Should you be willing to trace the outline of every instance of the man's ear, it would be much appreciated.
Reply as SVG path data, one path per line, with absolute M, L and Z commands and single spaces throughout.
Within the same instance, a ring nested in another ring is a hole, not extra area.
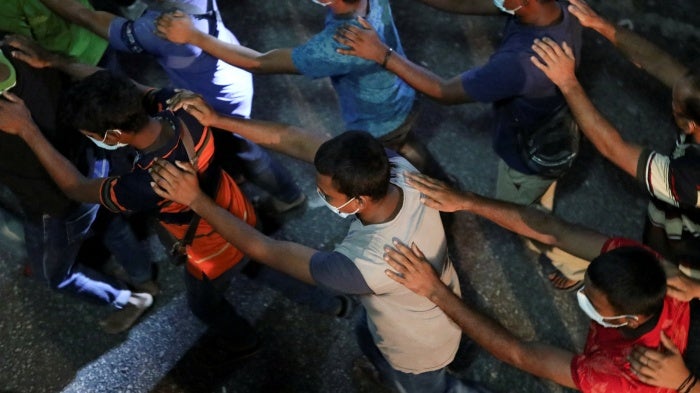
M 356 197 L 356 201 L 357 200 L 359 205 L 363 207 L 365 206 L 369 199 L 369 197 L 365 196 L 360 196 Z
M 637 314 L 637 318 L 626 317 L 626 320 L 628 324 L 627 326 L 630 328 L 634 329 L 638 328 L 641 324 L 647 320 L 649 318 L 638 315 Z
M 99 141 L 103 140 L 104 136 L 97 133 L 82 129 L 80 129 L 79 132 L 88 137 L 95 139 Z

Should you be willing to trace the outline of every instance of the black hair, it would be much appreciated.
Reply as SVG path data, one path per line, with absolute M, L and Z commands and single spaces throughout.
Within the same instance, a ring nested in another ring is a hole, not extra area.
M 379 141 L 365 131 L 347 131 L 323 143 L 319 148 L 315 156 L 314 164 L 318 173 L 332 177 L 333 186 L 348 197 L 367 196 L 373 199 L 383 198 L 387 194 L 391 173 L 391 166 L 384 148 Z
M 149 117 L 142 104 L 143 95 L 128 78 L 112 74 L 108 71 L 99 71 L 73 84 L 64 94 L 64 103 L 59 110 L 58 116 L 60 123 L 71 128 L 93 132 L 103 136 L 107 130 L 118 129 L 124 132 L 136 132 L 145 126 L 149 121 Z
M 685 74 L 683 78 L 690 92 L 690 94 L 685 98 L 681 104 L 683 110 L 683 114 L 690 120 L 700 124 L 700 70 L 694 69 Z
M 600 255 L 592 261 L 588 268 L 587 273 L 591 285 L 605 293 L 609 303 L 619 314 L 638 315 L 654 315 L 662 310 L 666 289 L 666 277 L 659 261 L 653 253 L 640 247 L 621 247 Z

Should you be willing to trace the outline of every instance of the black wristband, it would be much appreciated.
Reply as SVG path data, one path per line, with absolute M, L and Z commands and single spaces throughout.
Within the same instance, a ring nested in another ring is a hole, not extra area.
M 390 47 L 386 50 L 384 58 L 381 64 L 382 67 L 385 68 L 390 57 L 393 52 L 393 49 Z

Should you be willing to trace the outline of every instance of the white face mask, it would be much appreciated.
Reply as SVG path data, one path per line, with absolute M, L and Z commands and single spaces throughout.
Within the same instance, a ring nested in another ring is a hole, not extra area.
M 577 297 L 579 306 L 589 318 L 604 327 L 609 328 L 619 328 L 628 325 L 628 321 L 620 324 L 613 324 L 605 321 L 610 320 L 625 318 L 630 318 L 638 321 L 638 317 L 634 315 L 622 315 L 610 317 L 604 317 L 599 314 L 585 294 L 582 292 L 585 287 L 581 287 L 577 292 Z
M 330 0 L 326 2 L 324 2 L 320 0 L 312 0 L 313 3 L 320 5 L 324 7 L 325 7 L 333 3 L 333 0 Z
M 510 10 L 506 9 L 504 4 L 505 0 L 493 0 L 494 5 L 501 11 L 508 14 L 513 15 L 514 15 L 516 11 L 523 7 L 522 5 L 521 5 L 516 8 L 512 10 Z
M 342 218 L 346 218 L 351 215 L 356 214 L 359 210 L 359 208 L 354 211 L 349 213 L 342 212 L 339 210 L 346 206 L 351 202 L 357 198 L 353 197 L 339 207 L 336 207 L 330 204 L 326 199 L 325 195 L 317 187 L 317 192 L 319 196 L 325 205 L 333 212 Z
M 125 143 L 118 143 L 114 145 L 109 145 L 105 143 L 106 138 L 108 133 L 110 132 L 114 132 L 120 135 L 123 133 L 121 131 L 117 129 L 112 129 L 114 130 L 110 130 L 106 131 L 104 137 L 102 141 L 97 140 L 89 136 L 88 137 L 94 144 L 100 148 L 107 150 L 115 150 L 124 147 L 129 145 Z

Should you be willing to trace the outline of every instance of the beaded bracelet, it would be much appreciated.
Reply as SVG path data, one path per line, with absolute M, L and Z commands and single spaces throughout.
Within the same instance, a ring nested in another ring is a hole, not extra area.
M 696 385 L 697 381 L 697 377 L 693 375 L 692 382 L 691 381 L 685 389 L 683 393 L 690 393 L 693 387 Z
M 386 50 L 384 58 L 381 64 L 381 67 L 386 68 L 387 63 L 389 59 L 389 58 L 393 52 L 393 48 L 390 47 L 390 48 Z
M 689 393 L 692 388 L 697 383 L 697 379 L 691 372 L 688 376 L 681 384 L 676 390 L 680 393 Z

